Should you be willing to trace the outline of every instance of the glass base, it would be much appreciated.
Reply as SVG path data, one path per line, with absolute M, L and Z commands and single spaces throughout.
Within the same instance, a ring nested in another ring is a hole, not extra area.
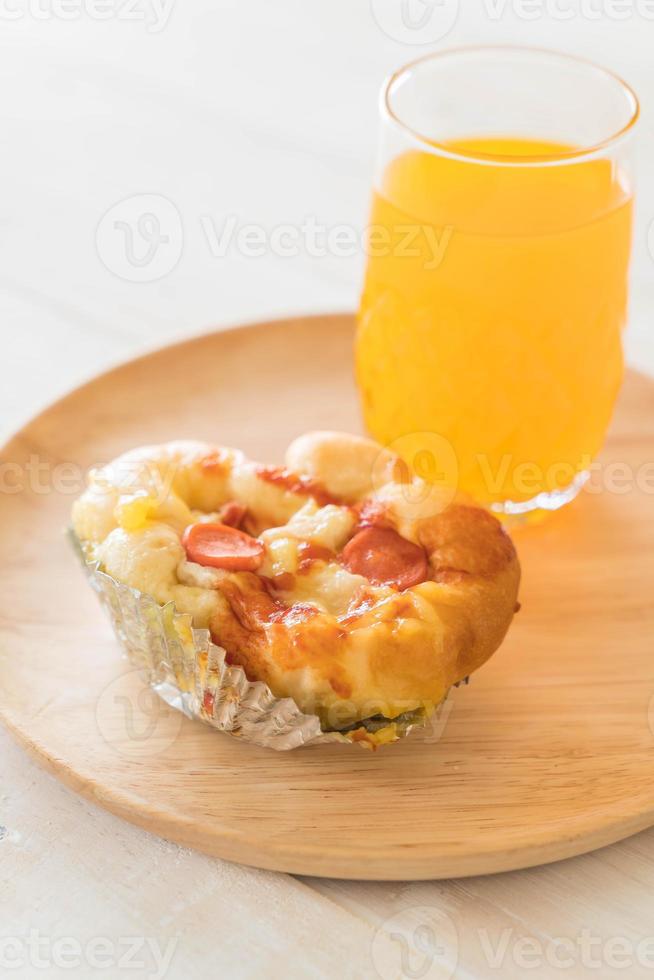
M 511 525 L 526 523 L 536 523 L 544 518 L 550 513 L 559 509 L 575 499 L 591 476 L 590 471 L 581 471 L 568 486 L 562 489 L 548 492 L 542 492 L 525 501 L 503 501 L 490 504 L 490 510 L 507 523 Z

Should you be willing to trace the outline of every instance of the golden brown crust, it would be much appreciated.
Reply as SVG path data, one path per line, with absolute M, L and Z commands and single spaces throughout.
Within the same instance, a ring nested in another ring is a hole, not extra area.
M 408 710 L 439 703 L 451 687 L 480 667 L 498 648 L 509 626 L 515 609 L 520 576 L 518 558 L 511 540 L 495 517 L 478 507 L 454 504 L 440 514 L 421 522 L 419 539 L 428 552 L 433 573 L 429 581 L 379 602 L 367 603 L 364 595 L 348 615 L 337 621 L 308 607 L 285 617 L 259 583 L 253 583 L 246 594 L 232 591 L 228 598 L 233 617 L 231 624 L 222 616 L 214 625 L 216 641 L 226 647 L 230 660 L 243 666 L 251 676 L 265 680 L 277 694 L 291 693 L 308 710 L 320 712 L 328 725 L 338 727 L 378 713 L 391 717 Z M 289 678 L 308 667 L 314 677 L 310 692 L 288 686 Z
M 448 572 L 486 577 L 496 576 L 517 560 L 515 548 L 510 538 L 498 520 L 485 510 L 478 507 L 454 503 L 440 514 L 420 521 L 418 534 L 419 540 L 428 553 L 435 578 Z
M 514 545 L 497 520 L 483 509 L 454 500 L 447 489 L 423 484 L 394 455 L 368 440 L 336 432 L 304 435 L 288 448 L 287 469 L 256 465 L 237 452 L 196 443 L 176 443 L 134 451 L 92 477 L 90 488 L 74 508 L 74 523 L 78 536 L 94 546 L 96 558 L 112 576 L 190 614 L 196 626 L 209 626 L 215 642 L 225 648 L 230 662 L 241 665 L 251 679 L 265 681 L 277 697 L 291 696 L 304 711 L 320 715 L 326 727 L 341 728 L 378 713 L 390 717 L 439 704 L 449 688 L 483 664 L 500 645 L 515 611 L 520 572 Z M 219 520 L 229 502 L 246 509 L 245 530 L 260 536 L 267 563 L 255 572 L 219 572 L 188 560 L 181 541 L 185 526 L 199 519 Z M 360 574 L 344 566 L 343 551 L 364 526 L 389 527 L 412 544 L 407 553 L 423 547 L 429 562 L 415 584 L 401 592 L 387 578 Z

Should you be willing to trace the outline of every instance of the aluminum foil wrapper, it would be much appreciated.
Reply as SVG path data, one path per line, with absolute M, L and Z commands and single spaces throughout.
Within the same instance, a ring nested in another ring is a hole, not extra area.
M 81 561 L 89 581 L 108 615 L 117 638 L 130 663 L 143 671 L 151 688 L 169 705 L 192 719 L 204 722 L 219 731 L 257 745 L 277 750 L 287 750 L 311 744 L 358 741 L 363 747 L 375 747 L 375 737 L 367 738 L 361 727 L 350 733 L 322 731 L 319 717 L 302 712 L 292 698 L 276 698 L 265 683 L 249 681 L 242 667 L 226 663 L 226 651 L 214 643 L 208 630 L 193 628 L 190 615 L 177 613 L 173 602 L 161 606 L 150 596 L 119 582 L 101 570 L 97 562 L 88 562 L 82 545 L 73 531 L 68 530 L 70 541 Z M 375 723 L 373 730 L 386 732 L 382 742 L 393 741 L 408 734 L 413 728 L 425 726 L 425 719 L 413 717 Z

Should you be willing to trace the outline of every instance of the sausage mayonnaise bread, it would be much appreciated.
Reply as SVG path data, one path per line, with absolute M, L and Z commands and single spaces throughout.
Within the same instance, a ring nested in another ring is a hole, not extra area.
M 451 494 L 423 482 L 397 457 L 368 439 L 332 432 L 313 432 L 298 438 L 287 450 L 285 468 L 252 463 L 241 452 L 194 442 L 177 442 L 133 450 L 90 476 L 88 488 L 73 507 L 73 527 L 88 556 L 112 577 L 192 616 L 194 627 L 209 628 L 214 642 L 226 650 L 229 662 L 243 667 L 249 679 L 265 681 L 276 697 L 292 697 L 303 712 L 319 715 L 323 730 L 374 730 L 392 719 L 429 713 L 463 679 L 492 656 L 505 634 L 515 611 L 520 571 L 514 546 L 497 520 L 483 509 L 451 499 Z

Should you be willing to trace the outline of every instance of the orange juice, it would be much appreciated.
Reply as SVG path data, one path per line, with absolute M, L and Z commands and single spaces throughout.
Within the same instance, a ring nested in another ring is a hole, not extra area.
M 405 456 L 424 450 L 425 433 L 436 433 L 454 447 L 460 488 L 488 503 L 523 502 L 570 485 L 589 465 L 601 446 L 623 373 L 621 331 L 625 318 L 632 211 L 631 198 L 614 163 L 606 159 L 564 160 L 575 148 L 534 141 L 501 138 L 460 141 L 445 147 L 456 156 L 407 151 L 389 163 L 373 199 L 367 271 L 360 312 L 356 354 L 357 372 L 367 427 L 384 444 L 400 439 Z

